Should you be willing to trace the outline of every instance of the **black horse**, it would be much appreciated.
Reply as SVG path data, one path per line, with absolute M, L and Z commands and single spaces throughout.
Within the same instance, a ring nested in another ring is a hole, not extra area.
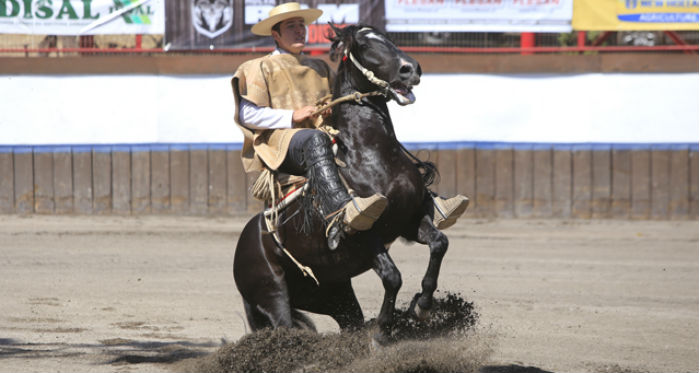
M 335 98 L 359 92 L 382 91 L 383 95 L 365 97 L 360 102 L 348 101 L 333 108 L 332 122 L 339 133 L 336 138 L 339 146 L 338 158 L 348 166 L 340 169 L 351 188 L 360 196 L 368 196 L 377 192 L 386 196 L 390 202 L 381 217 L 369 231 L 359 232 L 342 240 L 336 250 L 329 250 L 322 222 L 318 217 L 311 233 L 300 232 L 304 214 L 299 214 L 302 204 L 294 203 L 280 214 L 279 236 L 284 246 L 300 262 L 312 269 L 320 284 L 305 276 L 277 244 L 267 231 L 263 215 L 259 214 L 250 220 L 242 232 L 236 250 L 233 270 L 236 284 L 242 296 L 249 324 L 253 330 L 268 327 L 302 327 L 314 329 L 313 323 L 298 310 L 328 315 L 335 319 L 342 329 L 355 328 L 364 325 L 364 317 L 351 284 L 351 278 L 372 268 L 380 276 L 385 290 L 383 303 L 377 321 L 380 327 L 375 339 L 381 343 L 386 341 L 392 325 L 396 296 L 402 284 L 401 274 L 387 252 L 390 244 L 399 237 L 429 245 L 430 251 L 429 265 L 422 281 L 422 291 L 413 298 L 412 312 L 416 317 L 426 318 L 431 308 L 442 260 L 448 246 L 448 239 L 433 226 L 433 203 L 424 181 L 431 170 L 431 166 L 410 157 L 397 140 L 386 102 L 392 98 L 402 105 L 414 102 L 411 88 L 420 82 L 421 69 L 417 61 L 402 52 L 384 35 L 372 27 L 351 25 L 341 29 L 333 27 L 331 57 L 334 61 L 341 57 L 333 90 Z

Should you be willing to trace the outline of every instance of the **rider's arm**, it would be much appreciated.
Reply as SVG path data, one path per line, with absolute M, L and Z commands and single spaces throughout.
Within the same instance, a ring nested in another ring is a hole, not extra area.
M 292 128 L 294 123 L 300 123 L 310 118 L 314 118 L 318 115 L 313 115 L 317 108 L 314 106 L 306 106 L 296 110 L 275 109 L 267 107 L 260 107 L 249 101 L 241 97 L 239 107 L 239 120 L 242 125 L 251 129 L 258 129 L 262 130 L 271 129 L 281 129 Z M 327 116 L 325 112 L 323 117 Z
M 264 130 L 269 129 L 279 129 L 292 128 L 292 122 L 293 110 L 277 109 L 266 107 L 260 107 L 249 101 L 241 97 L 239 108 L 239 119 L 241 124 L 248 128 Z

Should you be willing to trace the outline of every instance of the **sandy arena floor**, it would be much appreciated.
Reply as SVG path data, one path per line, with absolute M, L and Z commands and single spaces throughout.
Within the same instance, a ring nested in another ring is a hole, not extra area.
M 246 333 L 242 305 L 231 276 L 232 259 L 237 236 L 245 222 L 244 218 L 0 216 L 0 372 L 169 372 L 176 361 L 216 351 L 223 343 L 236 341 Z M 698 221 L 655 222 L 555 220 L 464 220 L 446 232 L 451 240 L 440 277 L 439 290 L 457 292 L 474 303 L 480 315 L 479 327 L 495 335 L 494 351 L 488 359 L 491 372 L 698 372 Z M 392 255 L 403 274 L 404 285 L 399 295 L 399 303 L 407 303 L 419 287 L 428 259 L 428 247 L 398 243 L 391 248 Z M 376 317 L 382 298 L 382 285 L 374 273 L 370 272 L 352 280 L 367 318 Z M 337 328 L 330 318 L 313 317 L 322 332 L 335 332 Z

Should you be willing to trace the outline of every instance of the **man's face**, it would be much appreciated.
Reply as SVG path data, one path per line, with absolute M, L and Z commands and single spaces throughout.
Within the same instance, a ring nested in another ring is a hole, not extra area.
M 306 30 L 304 19 L 300 17 L 292 18 L 280 22 L 279 33 L 272 29 L 272 35 L 279 47 L 293 54 L 300 54 L 305 46 Z

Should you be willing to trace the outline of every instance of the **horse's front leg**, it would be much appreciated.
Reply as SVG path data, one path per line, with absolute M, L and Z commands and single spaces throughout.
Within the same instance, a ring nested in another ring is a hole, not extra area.
M 402 284 L 401 274 L 385 248 L 382 246 L 376 253 L 373 264 L 373 269 L 381 279 L 385 290 L 384 299 L 377 320 L 379 327 L 379 332 L 374 337 L 374 342 L 381 345 L 386 344 L 389 340 L 392 325 L 397 294 Z
M 433 295 L 437 287 L 437 282 L 443 258 L 448 248 L 448 238 L 434 226 L 431 216 L 427 215 L 422 218 L 418 229 L 417 242 L 428 245 L 430 250 L 430 257 L 428 267 L 422 281 L 422 292 L 416 295 L 411 304 L 410 309 L 416 318 L 423 320 L 427 319 L 430 315 L 430 311 L 432 307 Z

